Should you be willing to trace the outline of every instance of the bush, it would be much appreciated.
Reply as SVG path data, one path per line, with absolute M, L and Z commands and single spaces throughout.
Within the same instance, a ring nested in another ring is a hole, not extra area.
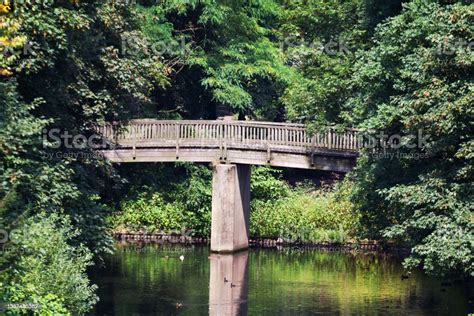
M 92 254 L 87 248 L 81 245 L 72 246 L 68 243 L 78 235 L 78 231 L 72 229 L 69 218 L 62 215 L 52 214 L 47 216 L 43 213 L 28 219 L 18 232 L 11 236 L 12 241 L 7 244 L 9 251 L 18 254 L 17 260 L 9 270 L 0 280 L 2 291 L 2 301 L 10 303 L 29 303 L 38 304 L 39 309 L 35 310 L 35 314 L 46 315 L 58 315 L 86 313 L 94 306 L 98 299 L 95 294 L 96 286 L 90 285 L 86 272 L 87 267 L 91 265 Z M 9 310 L 13 314 L 24 314 L 24 310 Z
M 348 193 L 349 183 L 345 183 L 330 191 L 326 188 L 322 188 L 315 191 L 307 187 L 302 187 L 290 190 L 287 196 L 274 200 L 252 200 L 252 210 L 250 218 L 251 236 L 281 238 L 292 241 L 305 241 L 318 242 L 323 241 L 342 242 L 355 232 L 358 221 L 358 217 L 353 210 L 352 204 L 348 200 Z
M 114 214 L 109 218 L 109 222 L 115 229 L 140 230 L 145 230 L 151 232 L 161 230 L 179 230 L 185 226 L 185 218 L 182 206 L 179 202 L 171 203 L 165 203 L 163 196 L 159 193 L 154 193 L 142 192 L 134 199 L 126 200 L 121 203 L 121 207 L 122 211 Z
M 285 197 L 289 195 L 291 190 L 289 186 L 285 181 L 281 180 L 281 171 L 264 167 L 253 167 L 251 175 L 251 195 L 253 200 L 266 201 L 276 200 Z
M 251 204 L 250 229 L 253 236 L 277 238 L 281 237 L 287 240 L 317 241 L 327 241 L 342 242 L 355 232 L 355 227 L 358 222 L 358 218 L 353 211 L 349 198 L 350 185 L 346 182 L 338 186 L 331 192 L 328 187 L 316 190 L 309 185 L 293 188 L 288 183 L 281 179 L 281 171 L 262 167 L 252 167 L 251 185 L 252 199 Z M 196 234 L 206 236 L 210 235 L 212 194 L 211 181 L 212 172 L 206 167 L 186 165 L 187 178 L 161 187 L 147 187 L 145 192 L 134 195 L 121 203 L 121 212 L 116 213 L 108 219 L 114 230 L 150 231 L 174 231 L 191 230 Z
M 208 167 L 190 164 L 186 166 L 188 178 L 184 181 L 175 185 L 174 189 L 168 199 L 171 201 L 177 201 L 184 213 L 185 223 L 186 227 L 193 230 L 195 234 L 206 236 L 210 235 L 211 223 L 212 188 L 212 172 Z
M 211 202 L 212 196 L 211 179 L 212 173 L 207 167 L 189 164 L 180 164 L 173 170 L 177 173 L 183 173 L 185 177 L 178 177 L 173 180 L 162 178 L 156 174 L 151 176 L 158 178 L 158 185 L 144 186 L 139 184 L 132 186 L 130 194 L 120 203 L 120 211 L 111 215 L 108 220 L 111 227 L 116 230 L 146 231 L 150 232 L 163 231 L 167 232 L 174 231 L 190 230 L 196 235 L 209 235 L 211 222 Z M 158 173 L 164 170 L 158 169 Z

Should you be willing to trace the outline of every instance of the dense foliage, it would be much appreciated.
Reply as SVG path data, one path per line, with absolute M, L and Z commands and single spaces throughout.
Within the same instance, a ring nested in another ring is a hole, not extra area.
M 327 186 L 315 190 L 314 185 L 306 184 L 295 188 L 290 186 L 282 179 L 273 174 L 269 169 L 258 168 L 253 171 L 251 183 L 252 194 L 250 225 L 251 235 L 259 237 L 265 237 L 280 238 L 286 241 L 297 242 L 331 242 L 338 243 L 343 242 L 356 235 L 358 223 L 358 216 L 349 200 L 350 185 L 347 181 L 330 190 Z
M 357 216 L 348 198 L 350 185 L 346 182 L 336 193 L 323 189 L 316 190 L 309 185 L 293 188 L 281 178 L 281 174 L 275 170 L 261 167 L 252 169 L 251 182 L 252 200 L 251 205 L 250 232 L 253 237 L 281 238 L 287 241 L 319 242 L 323 241 L 342 242 L 351 236 L 355 236 L 357 224 Z M 189 236 L 209 236 L 211 221 L 211 171 L 205 166 L 184 165 L 175 169 L 174 173 L 183 174 L 179 169 L 184 168 L 187 176 L 180 179 L 174 178 L 174 184 L 163 190 L 170 175 L 165 173 L 160 177 L 154 179 L 154 184 L 134 180 L 130 195 L 121 202 L 120 211 L 112 214 L 109 219 L 111 227 L 116 231 L 165 233 L 166 234 L 185 234 Z
M 42 221 L 48 230 L 58 230 L 58 244 L 63 246 L 62 251 L 48 246 L 50 240 L 44 236 L 36 240 L 23 239 L 16 245 L 10 240 L 2 244 L 1 263 L 2 300 L 6 302 L 41 302 L 41 310 L 36 312 L 63 311 L 70 313 L 85 312 L 93 306 L 95 298 L 84 270 L 91 262 L 90 252 L 98 256 L 112 250 L 113 242 L 105 224 L 105 215 L 109 209 L 105 204 L 104 187 L 116 183 L 115 171 L 85 146 L 68 146 L 65 138 L 57 145 L 44 135 L 46 131 L 68 132 L 73 135 L 91 135 L 93 123 L 106 119 L 126 118 L 137 114 L 141 106 L 148 102 L 152 88 L 159 87 L 164 77 L 161 64 L 156 58 L 141 51 L 134 55 L 119 55 L 122 34 L 130 32 L 140 39 L 140 33 L 128 6 L 99 2 L 42 2 L 14 2 L 13 12 L 1 16 L 1 39 L 2 46 L 0 94 L 0 218 L 2 229 L 9 233 L 22 227 L 29 227 L 36 214 L 43 214 Z M 51 279 L 58 273 L 58 282 L 67 282 L 63 285 L 34 276 L 36 269 L 49 270 Z M 33 242 L 37 243 L 26 256 L 5 249 L 27 247 Z M 71 219 L 67 222 L 56 221 L 57 216 Z M 61 286 L 80 288 L 77 293 Z M 43 260 L 44 255 L 49 256 L 55 260 Z M 69 269 L 76 269 L 75 274 L 68 273 Z M 66 248 L 66 243 L 77 250 Z M 80 252 L 82 245 L 88 249 Z
M 368 153 L 360 160 L 354 178 L 356 185 L 354 198 L 369 234 L 376 237 L 382 236 L 403 240 L 412 246 L 412 255 L 405 262 L 408 267 L 422 266 L 428 272 L 442 274 L 458 272 L 468 275 L 474 275 L 474 227 L 473 154 L 474 82 L 472 40 L 474 36 L 474 5 L 464 5 L 458 4 L 446 6 L 422 1 L 413 1 L 405 6 L 402 13 L 379 26 L 375 35 L 376 45 L 370 50 L 360 53 L 355 74 L 350 81 L 354 96 L 348 101 L 345 116 L 365 127 L 383 130 L 392 135 L 400 135 L 402 145 L 384 151 Z M 428 136 L 427 142 L 419 140 Z M 413 148 L 409 148 L 412 143 L 418 144 Z
M 126 173 L 133 172 L 134 176 L 128 178 L 129 183 L 126 189 L 129 193 L 120 203 L 120 212 L 113 213 L 109 218 L 109 223 L 114 230 L 131 231 L 161 232 L 167 234 L 181 234 L 207 236 L 210 234 L 211 204 L 211 170 L 204 166 L 189 164 L 180 164 L 171 168 L 162 164 L 155 164 L 148 167 L 146 172 L 135 166 L 123 166 L 122 172 Z M 150 173 L 154 175 L 150 178 Z
M 13 282 L 9 284 L 1 284 L 5 291 L 2 298 L 6 302 L 20 304 L 26 302 L 36 305 L 40 313 L 51 315 L 66 314 L 72 310 L 83 314 L 92 308 L 98 299 L 94 293 L 96 286 L 89 284 L 89 280 L 86 274 L 86 268 L 91 265 L 92 253 L 83 245 L 71 245 L 67 242 L 78 235 L 80 231 L 72 229 L 68 217 L 63 215 L 41 213 L 28 219 L 12 236 L 12 240 L 7 252 L 19 256 L 11 276 Z
M 281 120 L 284 116 L 281 103 L 278 98 L 285 86 L 295 78 L 296 73 L 285 62 L 285 55 L 280 46 L 280 41 L 275 32 L 285 8 L 279 3 L 273 0 L 253 1 L 166 1 L 158 5 L 153 1 L 142 0 L 139 12 L 143 15 L 142 29 L 157 54 L 166 56 L 167 60 L 165 64 L 172 80 L 171 86 L 164 93 L 158 94 L 157 103 L 163 114 L 178 114 L 186 117 L 205 118 L 234 113 L 245 114 L 256 117 Z

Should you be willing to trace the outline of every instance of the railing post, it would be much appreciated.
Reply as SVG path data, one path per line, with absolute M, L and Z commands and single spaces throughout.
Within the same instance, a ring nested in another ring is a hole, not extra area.
M 316 139 L 318 135 L 319 134 L 314 134 L 311 139 L 311 166 L 314 166 L 314 159 L 316 143 Z
M 224 155 L 223 150 L 223 136 L 222 138 L 223 130 L 223 125 L 221 124 L 218 125 L 217 133 L 218 135 L 217 134 L 219 144 L 220 154 L 220 160 L 222 160 Z
M 332 132 L 333 131 L 329 130 L 327 135 L 328 141 L 328 149 L 332 149 Z
M 228 126 L 225 122 L 222 129 L 223 133 L 222 140 L 223 138 L 223 159 L 226 160 L 227 160 L 227 140 Z
M 179 159 L 179 147 L 180 131 L 180 124 L 178 123 L 174 123 L 176 124 L 175 127 L 176 146 L 176 159 Z
M 133 159 L 136 159 L 136 127 L 133 123 L 132 126 L 132 136 L 133 152 Z
M 267 163 L 271 163 L 271 153 L 270 142 L 268 141 L 266 142 L 267 148 Z

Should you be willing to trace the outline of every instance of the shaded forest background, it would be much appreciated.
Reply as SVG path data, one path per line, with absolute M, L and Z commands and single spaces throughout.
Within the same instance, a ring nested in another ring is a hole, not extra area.
M 137 166 L 116 167 L 98 157 L 89 147 L 67 148 L 63 142 L 59 148 L 44 138 L 45 131 L 56 129 L 76 135 L 92 136 L 94 123 L 135 118 L 210 119 L 231 114 L 248 119 L 307 123 L 313 131 L 329 126 L 373 129 L 400 136 L 400 147 L 378 152 L 363 152 L 356 168 L 341 185 L 310 201 L 302 201 L 297 190 L 286 186 L 276 172 L 263 169 L 254 171 L 255 209 L 267 220 L 274 208 L 298 212 L 287 205 L 315 202 L 314 210 L 326 210 L 329 202 L 345 219 L 334 218 L 335 226 L 349 217 L 358 237 L 397 240 L 412 249 L 404 264 L 408 268 L 420 267 L 430 274 L 474 277 L 473 124 L 473 77 L 474 5 L 468 1 L 282 0 L 225 1 L 215 0 L 139 1 L 135 3 L 90 0 L 27 2 L 2 0 L 0 20 L 0 227 L 8 233 L 0 257 L 1 300 L 8 303 L 29 301 L 38 303 L 52 314 L 85 313 L 96 303 L 95 287 L 87 278 L 86 268 L 114 249 L 109 224 L 117 210 L 126 211 L 127 203 L 140 203 L 140 197 L 156 196 L 154 209 L 163 210 L 171 204 L 162 200 L 167 184 L 176 189 L 170 200 L 187 202 L 169 213 L 196 221 L 186 224 L 206 233 L 205 227 L 198 227 L 209 211 L 209 169 L 205 166 L 152 166 L 144 172 Z M 256 228 L 256 234 L 271 234 L 279 230 L 266 224 Z M 404 146 L 416 142 L 420 131 L 429 137 L 423 146 Z M 276 196 L 283 204 L 267 205 Z

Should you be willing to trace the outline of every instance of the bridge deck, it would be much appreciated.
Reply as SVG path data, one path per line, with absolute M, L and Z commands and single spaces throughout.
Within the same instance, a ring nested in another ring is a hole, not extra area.
M 352 168 L 362 143 L 357 130 L 348 129 L 343 133 L 338 133 L 331 129 L 324 133 L 309 134 L 303 124 L 238 121 L 211 121 L 195 120 L 169 121 L 149 119 L 131 121 L 125 125 L 120 125 L 107 123 L 97 127 L 98 132 L 104 136 L 111 144 L 111 148 L 102 151 L 105 157 L 115 162 L 159 162 L 182 161 L 205 162 L 221 162 L 328 170 L 346 172 Z

